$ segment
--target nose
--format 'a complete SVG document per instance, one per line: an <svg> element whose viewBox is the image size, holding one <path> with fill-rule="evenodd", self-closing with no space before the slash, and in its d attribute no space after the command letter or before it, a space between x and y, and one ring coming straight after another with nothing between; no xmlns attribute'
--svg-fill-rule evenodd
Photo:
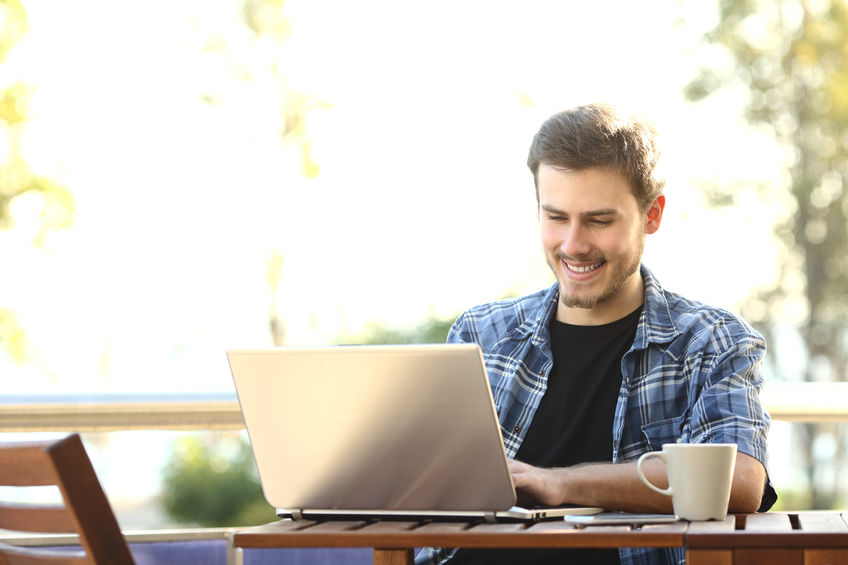
<svg viewBox="0 0 848 565"><path fill-rule="evenodd" d="M591 252L591 245L588 239L588 235L582 226L573 223L564 229L563 238L560 247L560 251L564 256L572 258L578 258Z"/></svg>

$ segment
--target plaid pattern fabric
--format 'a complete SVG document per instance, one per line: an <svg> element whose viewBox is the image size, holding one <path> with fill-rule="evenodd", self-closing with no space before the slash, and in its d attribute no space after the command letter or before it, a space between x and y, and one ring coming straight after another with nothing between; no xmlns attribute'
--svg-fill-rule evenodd
<svg viewBox="0 0 848 565"><path fill-rule="evenodd" d="M767 464L767 435L770 419L758 400L762 385L761 366L766 347L764 339L743 320L724 310L710 307L664 290L645 266L640 270L645 284L645 301L633 345L621 360L622 382L613 424L613 462L631 462L647 451L660 450L663 443L738 443L738 450ZM457 319L448 336L448 342L477 343L482 347L508 457L515 456L546 389L547 378L553 363L548 325L557 310L558 285L528 296L476 306ZM620 549L622 565L647 565L683 562L683 551ZM443 550L424 550L416 562L439 562L451 552ZM765 498L775 497L770 484Z"/></svg>

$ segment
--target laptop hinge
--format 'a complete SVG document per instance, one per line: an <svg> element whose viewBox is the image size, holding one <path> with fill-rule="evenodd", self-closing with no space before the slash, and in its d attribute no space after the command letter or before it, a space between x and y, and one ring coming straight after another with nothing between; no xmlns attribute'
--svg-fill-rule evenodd
<svg viewBox="0 0 848 565"><path fill-rule="evenodd" d="M306 519L303 517L302 510L297 509L299 510L291 510L291 518L296 521L302 521Z"/></svg>
<svg viewBox="0 0 848 565"><path fill-rule="evenodd" d="M485 522L490 523L497 523L497 521L496 516L494 512L485 512L484 515Z"/></svg>

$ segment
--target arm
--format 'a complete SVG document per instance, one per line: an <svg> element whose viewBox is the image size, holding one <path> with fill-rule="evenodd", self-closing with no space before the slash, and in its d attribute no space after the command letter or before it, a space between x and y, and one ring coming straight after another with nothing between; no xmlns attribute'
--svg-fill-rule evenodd
<svg viewBox="0 0 848 565"><path fill-rule="evenodd" d="M623 463L619 464L603 463L584 464L565 468L542 469L517 461L508 461L515 486L545 505L554 506L565 503L587 506L599 506L611 510L672 513L671 498L654 492L646 487L637 476L635 463ZM766 479L765 469L759 461L743 453L738 453L730 496L729 511L733 513L755 513L759 507ZM643 470L651 481L663 488L667 487L664 464L653 458L643 465Z"/></svg>

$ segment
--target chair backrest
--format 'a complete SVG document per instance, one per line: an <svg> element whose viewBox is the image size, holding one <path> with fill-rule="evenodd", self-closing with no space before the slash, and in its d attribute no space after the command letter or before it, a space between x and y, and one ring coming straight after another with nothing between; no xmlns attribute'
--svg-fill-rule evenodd
<svg viewBox="0 0 848 565"><path fill-rule="evenodd" d="M16 546L0 543L0 565L34 565L42 563L56 565L86 565L101 564L130 565L134 563L128 547L79 436L74 434L58 441L0 443L0 486L28 487L54 485L58 487L63 499L63 504L37 504L0 501L0 528L22 532L57 533L78 533L82 550L54 550Z"/></svg>

